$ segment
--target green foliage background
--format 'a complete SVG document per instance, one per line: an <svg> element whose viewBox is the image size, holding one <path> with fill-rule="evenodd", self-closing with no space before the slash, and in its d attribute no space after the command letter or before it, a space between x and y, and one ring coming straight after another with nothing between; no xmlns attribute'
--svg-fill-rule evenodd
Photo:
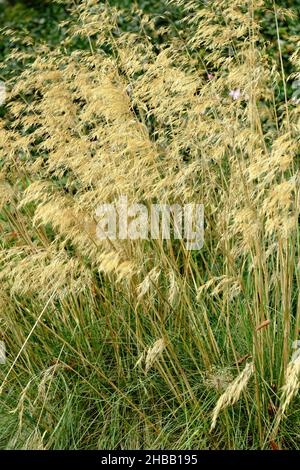
<svg viewBox="0 0 300 470"><path fill-rule="evenodd" d="M48 0L9 0L5 0L0 5L0 26L1 30L0 53L0 61L3 61L11 49L19 49L23 47L22 42L12 44L9 37L3 35L3 31L10 29L16 31L20 38L29 35L33 38L35 45L44 42L54 46L59 43L64 35L64 29L59 27L59 23L68 17L67 2L55 2ZM165 24L174 26L177 30L182 28L181 20L182 16L180 9L171 5L165 0L109 0L110 4L124 10L124 16L119 26L122 30L132 31L137 27L131 13L134 5L155 18L158 26ZM295 14L295 19L285 18L280 18L280 35L283 57L286 63L287 69L290 73L288 60L293 51L293 43L288 38L300 35L299 15L300 11L300 0L276 1L277 7L290 8ZM273 13L273 0L266 0L266 4L270 10L270 14L265 16L263 26L263 34L270 43L270 54L276 58L278 54L276 30ZM5 74L2 70L2 79L16 72L15 64L11 63ZM157 37L157 42L162 41L161 37Z"/></svg>

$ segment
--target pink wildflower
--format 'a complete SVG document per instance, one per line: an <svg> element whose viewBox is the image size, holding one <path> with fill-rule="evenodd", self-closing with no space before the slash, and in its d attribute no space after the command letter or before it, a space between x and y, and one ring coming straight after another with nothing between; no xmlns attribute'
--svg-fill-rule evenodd
<svg viewBox="0 0 300 470"><path fill-rule="evenodd" d="M234 89L229 92L229 96L231 96L233 100L239 100L237 99L241 98L242 94L240 89Z"/></svg>

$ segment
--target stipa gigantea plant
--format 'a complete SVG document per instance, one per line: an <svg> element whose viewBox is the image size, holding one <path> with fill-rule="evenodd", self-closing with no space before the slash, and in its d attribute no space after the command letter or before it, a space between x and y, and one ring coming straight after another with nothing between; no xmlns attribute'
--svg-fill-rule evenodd
<svg viewBox="0 0 300 470"><path fill-rule="evenodd" d="M277 102L277 91L285 71L268 57L256 11L266 7L262 1L207 2L201 9L197 2L176 2L185 12L183 34L171 35L158 49L152 39L155 32L155 20L137 10L138 32L124 33L120 27L123 12L95 0L73 4L64 43L51 50L46 46L35 50L24 72L8 84L7 112L1 123L1 223L5 234L1 243L1 280L7 301L1 312L5 338L11 351L3 389L17 377L16 392L4 403L19 402L23 407L22 389L31 404L29 416L35 423L33 437L42 436L43 447L70 446L68 430L81 414L71 397L63 416L48 403L47 397L67 396L71 388L88 402L85 418L91 433L76 434L78 447L129 447L185 445L179 435L184 427L186 440L192 447L258 447L267 446L264 428L271 429L274 419L269 410L277 406L277 394L287 372L291 341L299 326L298 275L298 172L296 156L299 151L297 105ZM130 202L182 204L201 201L205 207L205 247L199 252L188 251L180 241L147 240L98 240L96 206L116 200L125 194ZM52 354L64 364L50 382L43 408L29 396L34 393L29 376L52 370L48 360ZM205 376L217 365L237 377L221 396L206 385ZM227 407L217 421L218 413L229 404L240 406L239 423L241 439L235 437L236 418ZM28 54L13 53L7 60L28 60ZM56 432L51 432L46 422L50 412ZM47 353L34 353L34 341ZM145 358L145 369L135 366L141 357ZM137 442L133 435L137 428L142 439ZM17 341L13 344L9 331L14 331ZM254 360L243 368L244 357ZM75 48L79 36L85 46ZM274 21L278 23L278 12L275 6ZM169 428L171 414L176 424ZM214 433L209 433L212 415Z"/></svg>

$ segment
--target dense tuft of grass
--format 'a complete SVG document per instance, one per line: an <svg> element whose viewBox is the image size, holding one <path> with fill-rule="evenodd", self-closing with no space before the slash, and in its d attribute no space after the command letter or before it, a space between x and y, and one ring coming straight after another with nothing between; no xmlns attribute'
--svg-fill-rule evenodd
<svg viewBox="0 0 300 470"><path fill-rule="evenodd" d="M51 2L44 11L49 23L38 8L27 9L21 2L2 13L6 19L0 77L6 83L7 98L1 109L0 134L0 281L0 339L6 344L7 362L0 366L0 448L12 449L299 449L299 315L299 93L299 37L294 13L268 1L222 0L216 2L180 1L156 2L107 2L84 0ZM180 240L98 240L96 206L117 200L124 194L130 203L204 203L205 212L205 239L203 249L190 252ZM293 26L293 36L282 35L284 21Z"/></svg>

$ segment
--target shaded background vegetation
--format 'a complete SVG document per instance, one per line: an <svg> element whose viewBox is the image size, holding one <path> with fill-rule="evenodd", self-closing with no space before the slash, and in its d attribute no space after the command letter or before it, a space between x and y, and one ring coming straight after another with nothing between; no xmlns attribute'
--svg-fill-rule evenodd
<svg viewBox="0 0 300 470"><path fill-rule="evenodd" d="M1 0L0 5L0 26L1 30L0 55L1 62L12 49L19 50L25 47L21 38L28 36L32 37L35 45L45 43L55 46L61 41L65 33L64 28L59 27L59 23L68 18L68 2L61 1L59 2L47 0ZM124 9L124 15L119 25L122 30L131 31L138 29L138 25L135 21L132 12L134 7L138 8L156 18L156 23L158 27L165 25L177 30L185 28L181 22L182 12L179 8L169 4L167 0L109 0L111 5ZM276 1L277 7L290 8L295 14L295 19L287 18L279 18L281 47L287 73L291 73L289 58L296 46L295 42L287 40L293 36L299 36L300 30L300 23L298 18L300 10L300 0ZM277 39L272 0L264 2L269 6L269 15L263 15L263 34L270 45L269 53L275 58L279 60L277 43ZM10 63L9 67L1 71L2 80L16 73L16 64ZM3 31L14 30L21 40L12 42L9 35L3 35ZM164 38L158 35L155 39L158 45ZM86 47L83 42L81 47Z"/></svg>

